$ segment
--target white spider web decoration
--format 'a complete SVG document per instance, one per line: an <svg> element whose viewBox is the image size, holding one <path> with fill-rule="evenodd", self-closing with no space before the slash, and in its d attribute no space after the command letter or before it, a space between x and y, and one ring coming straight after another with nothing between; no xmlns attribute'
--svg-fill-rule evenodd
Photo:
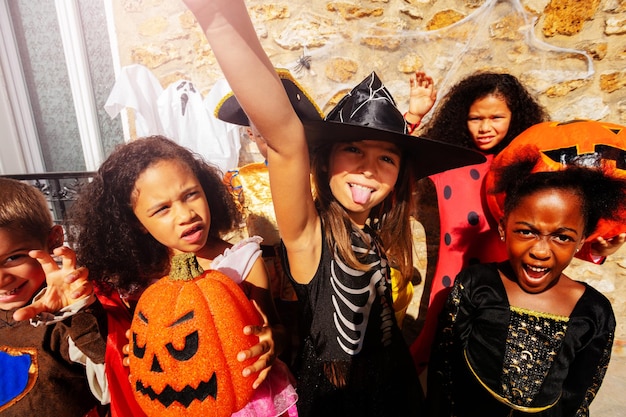
<svg viewBox="0 0 626 417"><path fill-rule="evenodd" d="M409 54L419 56L424 65L423 69L436 81L438 97L442 97L453 84L476 70L490 70L510 73L516 76L534 93L541 94L553 85L570 81L590 79L594 73L592 58L584 51L558 47L539 40L534 34L536 18L526 11L519 0L487 0L484 4L460 21L441 29L429 31L402 30L397 28L388 29L372 18L346 22L341 16L334 20L303 11L296 21L287 26L275 40L270 54L275 65L287 68L293 67L305 53L312 70L302 69L297 77L322 107L337 91L350 89L370 72L376 71L401 107L408 98L408 75L398 71L398 63ZM358 73L346 84L334 83L322 75L325 63L334 57L358 62ZM366 46L377 42L384 46L379 49Z"/></svg>
<svg viewBox="0 0 626 417"><path fill-rule="evenodd" d="M439 97L443 96L449 88L461 79L477 70L488 69L508 72L518 77L530 89L539 94L553 85L573 80L590 79L594 73L592 58L584 51L558 47L539 40L535 35L534 29L537 18L528 14L521 4L519 0L491 0L486 2L472 14L450 26L439 30L416 35L413 39L424 44L431 42L443 42L447 46L440 49L449 53L437 56L428 72L440 80L438 84ZM460 40L454 34L463 34L466 36ZM516 32L509 29L517 28ZM429 67L428 60L425 65Z"/></svg>

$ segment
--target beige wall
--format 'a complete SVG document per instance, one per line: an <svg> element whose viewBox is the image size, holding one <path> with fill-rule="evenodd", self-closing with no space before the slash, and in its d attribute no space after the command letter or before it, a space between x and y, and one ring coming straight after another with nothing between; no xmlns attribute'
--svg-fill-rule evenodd
<svg viewBox="0 0 626 417"><path fill-rule="evenodd" d="M472 0L378 0L343 2L312 0L268 1L248 0L249 9L265 48L275 65L294 69L303 53L310 56L310 70L303 69L295 75L325 110L333 96L354 85L374 69L394 95L400 107L406 109L407 77L411 71L423 69L434 77L441 92L464 75L477 69L493 69L507 71L519 76L549 110L554 119L588 118L626 124L626 0L505 0L500 2ZM164 87L185 76L206 93L221 75L203 35L180 0L112 0L113 4L121 66L139 62L151 68Z"/></svg>
<svg viewBox="0 0 626 417"><path fill-rule="evenodd" d="M498 2L474 0L378 0L343 2L313 0L248 1L248 6L265 48L275 65L292 69L300 82L326 111L335 97L356 84L372 70L376 71L393 94L402 110L407 106L408 76L412 71L423 69L435 78L441 94L462 76L477 69L492 69L510 72L521 78L547 108L554 119L586 118L626 124L626 0L507 0ZM151 69L164 87L181 78L188 78L206 95L221 74L201 31L180 0L112 0L119 48L121 66L139 63ZM626 340L626 324L620 318L625 316L626 248L602 266L576 263L571 273L577 278L588 280L610 298L618 315L618 347ZM298 59L304 54L310 57L310 68L296 68Z"/></svg>

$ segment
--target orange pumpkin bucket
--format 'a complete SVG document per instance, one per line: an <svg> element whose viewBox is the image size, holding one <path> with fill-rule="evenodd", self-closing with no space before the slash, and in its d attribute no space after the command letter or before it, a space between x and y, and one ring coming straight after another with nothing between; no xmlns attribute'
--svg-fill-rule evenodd
<svg viewBox="0 0 626 417"><path fill-rule="evenodd" d="M524 131L496 156L486 177L485 187L487 203L495 219L499 220L503 215L505 193L491 194L497 180L496 176L500 169L522 159L534 160L535 164L532 172L557 171L571 165L583 166L603 170L605 174L615 178L626 179L626 127L610 123L584 120L576 120L567 122L546 122L535 125ZM620 219L626 219L626 213L618 213L617 220L601 219L595 231L586 240L593 241L599 236L610 238L626 231L626 225Z"/></svg>
<svg viewBox="0 0 626 417"><path fill-rule="evenodd" d="M204 272L198 264L194 254L181 254L173 257L170 273L146 289L138 302L131 326L130 355L130 378L137 402L148 416L205 416L226 417L244 407L250 400L253 394L252 384L256 376L242 377L242 370L253 363L254 358L240 363L236 357L238 352L249 348L258 343L258 337L243 335L243 328L247 325L263 325L259 314L238 285L222 273L212 270Z"/></svg>

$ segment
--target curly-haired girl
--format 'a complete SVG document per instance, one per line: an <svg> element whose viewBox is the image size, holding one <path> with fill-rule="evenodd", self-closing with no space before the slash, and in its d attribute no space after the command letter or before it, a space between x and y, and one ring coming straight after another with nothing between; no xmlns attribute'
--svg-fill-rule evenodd
<svg viewBox="0 0 626 417"><path fill-rule="evenodd" d="M268 276L263 262L258 238L250 238L233 246L222 239L223 234L239 225L240 215L218 169L208 164L187 149L162 136L154 136L136 140L117 148L102 165L91 183L83 190L72 207L70 239L76 249L79 262L89 268L91 278L95 280L101 302L107 308L109 332L106 363L111 389L111 410L113 416L143 415L134 399L128 379L128 369L122 365L124 346L129 344L125 334L130 327L133 309L143 290L155 280L168 274L172 254L195 253L202 269L218 269L240 284L249 298L255 301L269 321L267 326L248 326L242 331L259 336L259 344L237 354L240 360L258 357L254 364L244 369L244 376L259 374L252 384L256 389L262 384L272 383L271 389L255 391L274 394L263 398L253 397L254 408L262 401L265 407L274 407L274 398L284 409L276 411L277 416L291 407L295 410L295 391L289 382L287 370L273 358L282 348L284 334L282 326L277 325L277 316L270 293Z"/></svg>
<svg viewBox="0 0 626 417"><path fill-rule="evenodd" d="M460 145L490 154L497 154L518 135L530 126L548 119L547 112L516 77L507 73L479 72L466 77L451 88L435 111L431 120L425 127L424 136Z"/></svg>
<svg viewBox="0 0 626 417"><path fill-rule="evenodd" d="M610 301L591 286L567 276L566 269L573 258L596 228L600 219L624 223L626 184L623 179L611 178L610 171L570 166L559 171L531 173L535 161L522 161L499 168L495 188L489 192L505 192L504 213L497 230L508 255L504 261L469 266L459 273L440 319L440 327L428 374L429 416L575 416L589 416L589 406L598 392L609 362L616 324Z"/></svg>

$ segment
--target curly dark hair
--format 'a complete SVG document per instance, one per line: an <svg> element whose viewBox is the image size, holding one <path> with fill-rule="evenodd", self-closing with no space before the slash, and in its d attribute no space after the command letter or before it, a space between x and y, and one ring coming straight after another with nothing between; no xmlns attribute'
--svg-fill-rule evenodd
<svg viewBox="0 0 626 417"><path fill-rule="evenodd" d="M626 210L626 181L618 178L612 178L599 168L590 168L571 165L562 170L531 173L537 160L526 158L518 160L512 164L499 168L496 182L490 193L506 193L504 204L504 217L518 206L522 199L537 192L549 189L555 189L568 190L580 197L582 204L581 210L584 218L584 235L589 236L596 229L598 222L602 219L626 222L626 218L622 218Z"/></svg>
<svg viewBox="0 0 626 417"><path fill-rule="evenodd" d="M531 126L549 119L547 112L531 95L516 77L505 73L481 72L470 75L454 85L442 100L424 130L425 137L463 146L468 148L475 149L475 145L467 126L467 117L471 106L476 100L481 99L489 95L493 95L503 98L512 114L511 121L507 134L502 142L488 152L497 154L522 132Z"/></svg>
<svg viewBox="0 0 626 417"><path fill-rule="evenodd" d="M68 218L68 240L76 251L78 262L89 269L91 277L104 291L114 289L131 293L139 289L143 289L150 280L164 275L168 272L170 255L169 249L160 243L149 234L144 232L132 209L132 196L136 180L145 170L159 161L168 160L179 161L191 169L198 179L206 195L211 213L210 236L217 237L234 229L239 224L241 217L231 194L223 182L220 170L189 150L162 136L149 136L117 147L101 166L92 181L80 190L78 197L72 206Z"/></svg>

